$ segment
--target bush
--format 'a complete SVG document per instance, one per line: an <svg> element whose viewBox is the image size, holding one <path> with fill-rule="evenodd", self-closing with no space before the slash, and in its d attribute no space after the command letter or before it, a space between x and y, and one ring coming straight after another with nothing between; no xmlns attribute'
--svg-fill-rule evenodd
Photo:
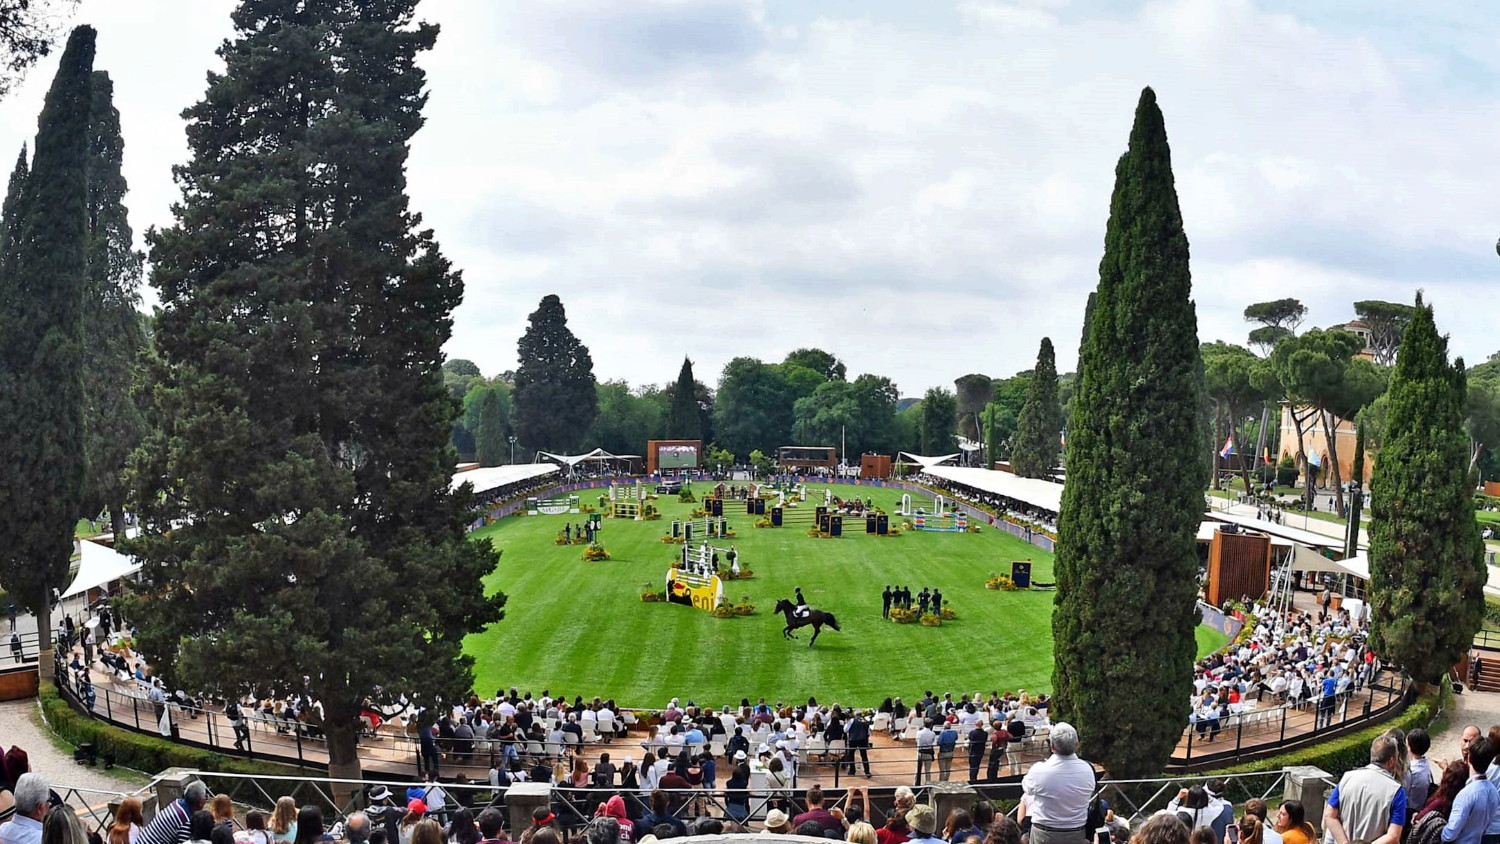
<svg viewBox="0 0 1500 844"><path fill-rule="evenodd" d="M693 492L689 489L683 488L678 495L678 501L681 503L695 503L697 500Z"/></svg>
<svg viewBox="0 0 1500 844"><path fill-rule="evenodd" d="M294 776L302 772L294 766L249 760L175 743L160 737L136 733L98 721L73 709L52 684L43 681L38 696L44 718L53 733L74 746L87 742L96 745L101 756L108 754L113 756L117 765L145 772L154 772L173 767L230 773Z"/></svg>
<svg viewBox="0 0 1500 844"><path fill-rule="evenodd" d="M1292 486L1296 481L1298 472L1295 459L1290 456L1286 456L1276 465L1276 485L1284 487Z"/></svg>
<svg viewBox="0 0 1500 844"><path fill-rule="evenodd" d="M1017 591L1017 587L1010 576L992 572L985 583L987 589L1007 591Z"/></svg>
<svg viewBox="0 0 1500 844"><path fill-rule="evenodd" d="M941 626L942 620L936 615L929 612L921 615L920 620L920 624L924 626L934 627Z"/></svg>
<svg viewBox="0 0 1500 844"><path fill-rule="evenodd" d="M589 545L584 551L582 555L582 560L587 561L603 561L611 559L611 555L607 551L600 543L596 542Z"/></svg>
<svg viewBox="0 0 1500 844"><path fill-rule="evenodd" d="M890 611L889 617L891 621L900 624L908 624L917 620L917 610L900 607L893 607Z"/></svg>

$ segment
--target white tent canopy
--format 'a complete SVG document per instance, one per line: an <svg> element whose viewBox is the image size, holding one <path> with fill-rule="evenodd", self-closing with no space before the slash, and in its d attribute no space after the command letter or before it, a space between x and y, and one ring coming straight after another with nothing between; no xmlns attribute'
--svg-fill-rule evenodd
<svg viewBox="0 0 1500 844"><path fill-rule="evenodd" d="M515 483L558 472L560 467L550 464L522 464L474 469L454 473L450 481L450 489L456 489L465 483L472 483L476 494L482 494Z"/></svg>
<svg viewBox="0 0 1500 844"><path fill-rule="evenodd" d="M926 456L913 454L909 452L901 451L900 455L905 457L929 470L946 461L959 457L961 453L956 453L940 456Z"/></svg>
<svg viewBox="0 0 1500 844"><path fill-rule="evenodd" d="M931 475L989 493L1013 499L1054 514L1060 510L1063 484L1040 479L1022 478L1009 472L980 468L944 466L930 466L925 469Z"/></svg>
<svg viewBox="0 0 1500 844"><path fill-rule="evenodd" d="M95 542L85 540L80 542L81 554L78 571L73 581L62 594L62 599L85 593L90 589L104 585L139 571L141 565L131 557L113 549Z"/></svg>
<svg viewBox="0 0 1500 844"><path fill-rule="evenodd" d="M590 461L605 462L615 460L641 460L640 455L615 455L600 448L596 448L588 453L577 455L562 455L539 451L536 455L536 462L540 463L544 460L554 461L571 469L580 463Z"/></svg>

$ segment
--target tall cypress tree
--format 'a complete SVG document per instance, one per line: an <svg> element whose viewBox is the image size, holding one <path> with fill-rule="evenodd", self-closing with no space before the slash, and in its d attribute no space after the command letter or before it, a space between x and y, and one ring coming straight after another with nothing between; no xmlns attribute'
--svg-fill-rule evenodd
<svg viewBox="0 0 1500 844"><path fill-rule="evenodd" d="M1417 682L1436 683L1466 652L1483 620L1486 573L1482 542L1473 510L1467 438L1463 428L1467 387L1462 359L1448 363L1446 338L1437 334L1432 307L1423 305L1420 295L1400 346L1390 384L1386 428L1371 480L1370 583L1373 646L1383 657L1405 668Z"/></svg>
<svg viewBox="0 0 1500 844"><path fill-rule="evenodd" d="M118 112L113 103L113 83L105 71L93 73L88 182L88 287L84 301L85 367L91 381L85 395L85 449L89 470L86 486L85 510L90 516L107 508L115 534L123 535L124 469L128 456L139 442L144 421L132 393L133 377L144 342L139 290L144 256L135 250L124 201L128 188L122 169L124 145Z"/></svg>
<svg viewBox="0 0 1500 844"><path fill-rule="evenodd" d="M666 437L676 439L703 439L700 411L694 379L691 360L685 357L678 377L672 389L671 403L666 428Z"/></svg>
<svg viewBox="0 0 1500 844"><path fill-rule="evenodd" d="M1069 455L1059 523L1056 606L1054 612L1056 717L1073 722L1081 732L1084 754L1118 778L1159 773L1187 722L1194 652L1196 571L1195 532L1201 517L1207 465L1202 456L1204 398L1195 311L1190 292L1189 250L1176 197L1164 121L1150 88L1140 97L1128 149L1118 162L1099 280L1085 334L1068 433Z"/></svg>
<svg viewBox="0 0 1500 844"><path fill-rule="evenodd" d="M518 342L519 364L515 377L512 405L512 426L522 445L528 449L566 452L577 447L598 413L598 399L590 352L569 329L564 307L558 295L550 294L542 299L537 310L530 315L528 328Z"/></svg>
<svg viewBox="0 0 1500 844"><path fill-rule="evenodd" d="M498 619L504 596L485 597L481 577L494 568L490 544L465 539L473 508L470 487L449 492L454 456L448 437L458 407L443 383L441 352L463 284L406 199L405 165L426 97L416 57L435 43L436 28L414 20L415 1L243 0L232 17L236 34L219 49L225 72L210 74L207 95L187 112L191 160L176 172L182 191L174 226L152 234L152 282L163 300L156 337L163 372L154 393L154 428L133 458L134 500L143 517L143 537L131 545L144 559L144 597L133 606L142 651L172 682L229 694L307 692L321 703L333 776L358 778L358 717L366 699L402 696L430 706L460 696L472 683L472 659L462 654L463 637Z"/></svg>
<svg viewBox="0 0 1500 844"><path fill-rule="evenodd" d="M0 281L13 272L16 254L15 246L20 243L25 220L26 183L29 177L29 165L26 147L23 145L10 177L4 202L0 209Z"/></svg>
<svg viewBox="0 0 1500 844"><path fill-rule="evenodd" d="M12 181L25 191L6 202L8 213L16 214L17 236L7 244L6 271L0 281L0 550L0 584L39 620L42 676L51 677L50 609L54 590L65 587L73 545L73 527L81 511L84 478L82 305L86 284L86 217L88 134L95 33L89 26L72 31L39 120L34 159L28 175Z"/></svg>
<svg viewBox="0 0 1500 844"><path fill-rule="evenodd" d="M1035 371L1028 387L1027 397L1019 415L1011 458L1012 470L1019 476L1029 478L1047 478L1056 464L1060 445L1060 434L1062 426L1054 349L1050 337L1041 340Z"/></svg>
<svg viewBox="0 0 1500 844"><path fill-rule="evenodd" d="M474 433L476 460L483 466L488 467L502 465L506 459L508 442L504 415L499 390L492 386L487 385L481 388L481 392L477 399L478 405L478 419Z"/></svg>

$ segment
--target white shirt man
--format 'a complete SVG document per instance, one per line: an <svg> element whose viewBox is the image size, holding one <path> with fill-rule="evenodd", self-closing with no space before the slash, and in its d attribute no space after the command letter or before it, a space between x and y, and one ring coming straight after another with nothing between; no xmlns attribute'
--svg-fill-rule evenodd
<svg viewBox="0 0 1500 844"><path fill-rule="evenodd" d="M1095 776L1092 766L1077 757L1078 738L1076 729L1066 722L1060 722L1052 727L1050 737L1053 753L1047 760L1033 765L1023 779L1023 793L1026 797L1027 815L1033 821L1029 844L1074 844L1083 840L1089 802L1094 788Z"/></svg>

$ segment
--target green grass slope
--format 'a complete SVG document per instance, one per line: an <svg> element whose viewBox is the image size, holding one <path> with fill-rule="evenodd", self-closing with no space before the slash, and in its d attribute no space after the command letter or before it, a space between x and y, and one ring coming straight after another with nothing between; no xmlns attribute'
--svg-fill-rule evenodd
<svg viewBox="0 0 1500 844"><path fill-rule="evenodd" d="M600 539L614 559L593 563L581 562L582 546L555 546L555 533L585 516L512 517L476 532L505 553L485 585L509 595L504 621L468 638L465 649L476 658L476 688L485 695L501 687L613 697L623 706L660 707L673 695L713 704L735 703L742 697L790 700L808 697L872 706L888 695L918 697L923 689L967 691L1050 688L1052 592L999 592L982 586L991 571L1009 572L1011 560L1032 559L1035 580L1053 580L1053 556L991 527L978 534L904 532L888 539L864 535L862 520L842 539L807 538L804 525L758 530L739 502L725 502L742 566L755 570L755 578L725 583L726 596L737 603L746 594L758 610L752 616L721 620L689 607L638 600L644 587L660 588L680 546L660 542L675 517L685 518L694 506L661 497L662 520L646 522L605 519ZM880 593L886 584L939 588L959 616L938 628L894 624L881 618ZM824 630L814 649L807 646L810 629L798 630L799 642L782 639L783 620L769 611L779 597L790 598L798 585L814 607L835 613L843 631ZM859 493L892 512L901 495L889 490L858 488ZM1199 629L1200 653L1224 643ZM834 494L851 495L857 488L835 485ZM585 492L585 505L598 498Z"/></svg>

